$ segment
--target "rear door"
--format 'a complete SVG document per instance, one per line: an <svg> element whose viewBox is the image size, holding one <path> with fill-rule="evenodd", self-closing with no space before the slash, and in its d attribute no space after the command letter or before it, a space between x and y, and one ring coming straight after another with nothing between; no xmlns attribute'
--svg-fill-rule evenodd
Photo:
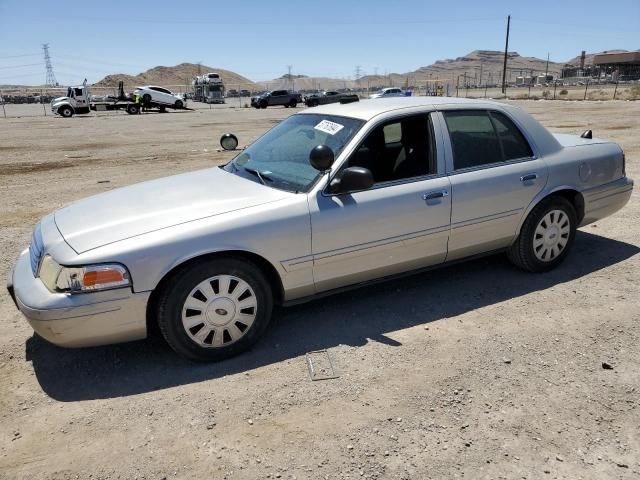
<svg viewBox="0 0 640 480"><path fill-rule="evenodd" d="M287 91L281 90L277 91L273 91L270 98L269 103L271 105L283 105L288 103L288 99L289 99Z"/></svg>
<svg viewBox="0 0 640 480"><path fill-rule="evenodd" d="M494 110L448 108L441 111L447 148L447 171L451 182L452 198L451 227L447 260L452 260L509 246L515 238L519 222L526 208L547 182L548 170L544 161L536 156L532 144L513 120L505 112Z"/></svg>

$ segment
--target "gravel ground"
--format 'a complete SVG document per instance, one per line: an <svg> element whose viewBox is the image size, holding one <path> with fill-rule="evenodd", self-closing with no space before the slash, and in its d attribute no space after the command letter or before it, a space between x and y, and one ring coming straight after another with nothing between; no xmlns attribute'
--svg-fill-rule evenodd
<svg viewBox="0 0 640 480"><path fill-rule="evenodd" d="M65 350L35 338L4 290L0 294L0 478L15 479L176 479L199 478L232 479L324 479L347 478L395 479L460 478L640 478L640 401L639 196L636 189L628 206L614 216L580 230L568 261L552 272L535 276L517 271L501 256L494 256L277 311L268 335L253 351L223 363L200 365L181 360L159 339L91 349ZM27 246L32 226L41 216L73 200L143 180L203 168L226 161L230 154L216 151L219 135L233 130L245 145L292 111L288 109L243 109L230 107L134 116L110 113L69 119L40 117L0 119L0 274L4 279L20 250ZM577 133L586 128L620 143L627 153L627 174L640 178L640 102L516 102L554 131ZM339 378L310 382L304 353L327 348Z"/></svg>

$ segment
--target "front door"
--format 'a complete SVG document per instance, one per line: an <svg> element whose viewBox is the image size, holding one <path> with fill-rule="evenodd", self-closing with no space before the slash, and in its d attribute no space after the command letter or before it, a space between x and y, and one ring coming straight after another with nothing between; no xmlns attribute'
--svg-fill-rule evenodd
<svg viewBox="0 0 640 480"><path fill-rule="evenodd" d="M443 262L446 256L451 207L450 182L444 174L444 156L440 142L436 141L430 115L426 114L405 116L384 122L373 128L341 168L356 166L367 168L372 171L375 183L369 190L337 195L328 194L325 190L310 198L314 279L317 291L323 291Z"/></svg>
<svg viewBox="0 0 640 480"><path fill-rule="evenodd" d="M514 122L503 112L480 109L474 110L452 110L443 110L445 134L450 143L450 157L447 163L451 183L452 197L451 229L447 260L452 260L507 247L513 242L522 215L535 196L541 191L547 181L548 171L544 161L536 157L529 143Z"/></svg>

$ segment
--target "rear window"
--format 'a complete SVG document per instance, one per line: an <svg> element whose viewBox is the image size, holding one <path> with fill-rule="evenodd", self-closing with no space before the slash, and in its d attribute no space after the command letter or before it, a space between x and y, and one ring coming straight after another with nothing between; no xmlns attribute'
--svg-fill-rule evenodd
<svg viewBox="0 0 640 480"><path fill-rule="evenodd" d="M448 111L444 113L453 151L455 170L477 167L493 163L532 157L532 151L526 139L512 121L500 112L491 112L480 110L470 110L466 111Z"/></svg>
<svg viewBox="0 0 640 480"><path fill-rule="evenodd" d="M503 149L505 160L511 160L520 158L531 157L533 156L532 150L523 135L511 120L501 113L497 112L491 112L491 116L494 122L495 127Z"/></svg>

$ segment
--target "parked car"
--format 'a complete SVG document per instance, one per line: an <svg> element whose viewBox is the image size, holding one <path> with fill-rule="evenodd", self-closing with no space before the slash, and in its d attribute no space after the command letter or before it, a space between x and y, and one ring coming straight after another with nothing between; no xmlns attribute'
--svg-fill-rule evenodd
<svg viewBox="0 0 640 480"><path fill-rule="evenodd" d="M134 90L134 95L139 95L145 104L153 103L172 106L176 108L180 108L184 107L185 101L183 97L177 94L172 93L171 91L165 88L157 86L144 86L138 87Z"/></svg>
<svg viewBox="0 0 640 480"><path fill-rule="evenodd" d="M235 98L239 97L239 93L238 91L234 89L229 89L231 90L228 90L225 96L228 98Z"/></svg>
<svg viewBox="0 0 640 480"><path fill-rule="evenodd" d="M251 92L249 90L243 89L239 92L240 97L249 97L251 96Z"/></svg>
<svg viewBox="0 0 640 480"><path fill-rule="evenodd" d="M156 324L173 350L195 360L221 359L248 349L261 337L269 323L274 304L288 305L356 285L503 249L514 264L529 272L552 270L569 255L578 228L615 213L629 201L634 182L625 175L625 154L616 143L585 135L551 134L527 113L514 106L487 101L437 97L413 97L327 105L289 116L224 165L112 190L66 206L43 218L35 227L30 246L21 253L9 278L9 292L37 334L55 344L75 347L127 341L146 337L148 324Z"/></svg>
<svg viewBox="0 0 640 480"><path fill-rule="evenodd" d="M302 96L298 93L285 90L275 90L270 92L266 92L258 96L251 98L251 106L259 109L262 108L266 108L269 106L275 106L279 105L292 108L296 107L298 103L302 103Z"/></svg>
<svg viewBox="0 0 640 480"><path fill-rule="evenodd" d="M400 88L391 87L389 88L384 88L373 94L368 97L371 99L381 98L396 97L401 97L406 96Z"/></svg>
<svg viewBox="0 0 640 480"><path fill-rule="evenodd" d="M326 92L322 92L316 95L310 96L305 97L305 104L310 107L327 104L334 103L348 103L360 101L358 95L349 93L342 93L335 91L328 91Z"/></svg>

